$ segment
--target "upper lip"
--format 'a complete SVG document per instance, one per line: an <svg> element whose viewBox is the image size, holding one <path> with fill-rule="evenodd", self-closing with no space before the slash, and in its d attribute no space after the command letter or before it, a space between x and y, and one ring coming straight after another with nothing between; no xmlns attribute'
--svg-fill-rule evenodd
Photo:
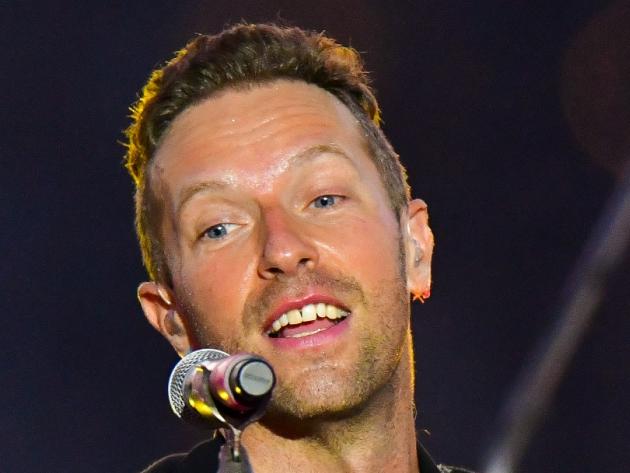
<svg viewBox="0 0 630 473"><path fill-rule="evenodd" d="M265 321L263 327L263 331L268 331L271 327L272 323L283 314L294 309L300 309L306 305L310 304L323 303L333 305L347 312L351 311L340 301L334 297L323 293L311 293L308 295L293 299L282 301L270 314Z"/></svg>

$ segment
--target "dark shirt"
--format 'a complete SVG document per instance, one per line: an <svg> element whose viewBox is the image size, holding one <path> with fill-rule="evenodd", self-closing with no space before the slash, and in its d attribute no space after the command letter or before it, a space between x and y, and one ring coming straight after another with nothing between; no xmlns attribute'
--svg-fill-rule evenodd
<svg viewBox="0 0 630 473"><path fill-rule="evenodd" d="M193 448L190 452L182 454L174 454L163 458L145 469L142 473L207 473L216 472L219 467L218 457L221 446L220 441L206 441ZM442 465L437 465L422 446L418 443L418 457L421 473L472 473L467 470L459 468ZM239 471L237 470L230 470L226 469L226 471Z"/></svg>

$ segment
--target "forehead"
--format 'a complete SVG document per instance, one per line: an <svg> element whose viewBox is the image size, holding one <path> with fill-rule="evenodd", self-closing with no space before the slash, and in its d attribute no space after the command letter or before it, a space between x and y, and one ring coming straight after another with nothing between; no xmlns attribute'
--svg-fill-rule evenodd
<svg viewBox="0 0 630 473"><path fill-rule="evenodd" d="M282 172L289 158L310 147L324 145L340 148L349 154L367 154L366 142L356 118L351 113L336 97L321 88L299 81L278 80L244 89L229 89L188 108L175 119L163 138L154 158L152 172L159 175L164 184L191 180L216 179L218 172L227 185L234 180L247 178L251 181L257 176L265 182ZM261 169L266 169L266 175L261 175ZM368 159L367 167L372 166Z"/></svg>

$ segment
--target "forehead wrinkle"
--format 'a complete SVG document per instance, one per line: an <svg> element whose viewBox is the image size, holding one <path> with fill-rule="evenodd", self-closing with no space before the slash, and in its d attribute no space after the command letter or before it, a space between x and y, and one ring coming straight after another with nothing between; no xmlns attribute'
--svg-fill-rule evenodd
<svg viewBox="0 0 630 473"><path fill-rule="evenodd" d="M303 128L309 126L318 128L322 126L312 121L319 118L314 112L311 117L301 111L291 112L283 112L280 121L278 116L269 116L263 119L254 119L255 123L245 123L241 120L230 118L224 119L224 124L218 123L213 129L212 139L219 147L223 147L228 150L234 148L238 150L248 146L253 148L257 145L292 130L295 125L290 125L282 122L294 120L301 122ZM190 130L197 131L197 135L201 137L203 143L207 138L207 131L204 124L193 124L187 131L190 135L189 143L195 144L197 136L193 135ZM294 108L288 106L285 108Z"/></svg>
<svg viewBox="0 0 630 473"><path fill-rule="evenodd" d="M298 102L282 104L271 99L257 104L252 113L238 119L236 117L241 109L251 110L251 96L258 90L265 91L276 91L278 85L294 82L280 79L269 84L258 84L250 89L243 90L235 89L230 89L209 97L196 104L192 105L183 111L175 119L165 134L163 141L168 141L172 139L171 135L178 129L186 130L186 134L180 142L186 142L195 141L196 135L200 134L203 136L207 133L205 121L199 121L195 115L198 110L211 107L227 97L236 102L231 106L236 110L235 114L231 113L213 114L210 120L213 124L213 130L223 130L214 136L214 139L229 138L241 135L248 135L255 131L268 125L273 125L279 115L284 119L297 117L320 116L322 112L322 105L333 113L337 113L333 104L322 103L322 100L311 97L304 97ZM339 100L327 91L317 88L318 92L326 94L334 100ZM314 86L307 84L300 84L310 88Z"/></svg>
<svg viewBox="0 0 630 473"><path fill-rule="evenodd" d="M320 129L322 116L339 117L341 113L340 108L346 108L335 96L326 91L307 84L298 84L319 95L324 94L326 99L306 95L287 103L261 98L254 94L258 92L266 94L287 82L292 85L290 81L279 80L244 91L230 90L216 96L212 96L185 109L172 123L164 135L156 154L178 154L177 149L187 149L186 154L194 153L206 143L209 130L213 136L213 141L230 149L234 142L244 144L248 143L248 137L257 137L249 143L254 147L260 142L286 131L286 121L294 120L300 123L301 127ZM221 109L220 104L228 98L233 102L231 106L232 112L222 113L215 110L215 106ZM198 113L204 114L203 118L198 117ZM255 106L250 102L255 99Z"/></svg>

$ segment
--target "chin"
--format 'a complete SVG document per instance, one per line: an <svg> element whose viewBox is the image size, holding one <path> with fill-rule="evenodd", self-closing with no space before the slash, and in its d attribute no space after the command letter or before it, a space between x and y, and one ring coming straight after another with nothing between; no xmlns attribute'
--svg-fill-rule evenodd
<svg viewBox="0 0 630 473"><path fill-rule="evenodd" d="M275 391L268 410L270 416L282 418L285 422L289 419L305 421L310 420L338 419L355 415L367 406L377 393L382 392L383 387L391 385L392 376L399 366L399 358L395 356L388 358L375 359L371 357L363 357L360 363L351 367L336 365L321 366L317 369L307 371L289 378L280 379Z"/></svg>
<svg viewBox="0 0 630 473"><path fill-rule="evenodd" d="M342 416L347 412L353 412L361 405L365 403L367 397L364 392L357 392L357 389L351 389L342 381L335 381L328 379L320 379L315 383L306 383L305 385L285 387L278 387L271 403L269 412L280 416L303 420L332 416L333 417Z"/></svg>

